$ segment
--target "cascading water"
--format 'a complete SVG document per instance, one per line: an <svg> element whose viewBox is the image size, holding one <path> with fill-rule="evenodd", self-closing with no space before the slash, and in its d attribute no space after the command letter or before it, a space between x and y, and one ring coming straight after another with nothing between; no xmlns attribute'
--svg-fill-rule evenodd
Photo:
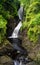
<svg viewBox="0 0 40 65"><path fill-rule="evenodd" d="M24 12L23 5L21 5L19 10L18 11L18 15L20 20L22 21L23 19L23 14L24 14L23 10Z"/></svg>
<svg viewBox="0 0 40 65"><path fill-rule="evenodd" d="M19 44L19 39L18 38L19 38L19 31L22 25L22 20L23 20L23 6L20 7L20 9L18 10L18 15L20 20L17 26L15 27L14 31L13 31L12 36L8 37L13 40L13 47L15 50L20 51L21 54L27 54L25 52L28 52L22 48L17 45ZM16 60L15 59L13 61L14 62L14 65L25 65L25 64L22 64L22 60L20 61L19 57L18 58L19 60L18 61L16 56ZM24 62L28 60L25 60L23 58ZM23 57L23 56L22 57ZM19 62L20 61L20 62Z"/></svg>
<svg viewBox="0 0 40 65"><path fill-rule="evenodd" d="M18 38L20 36L18 34L20 29L22 25L23 15L23 7L22 5L18 11L18 15L20 20L18 24L15 28L12 34L13 35L8 38Z"/></svg>
<svg viewBox="0 0 40 65"><path fill-rule="evenodd" d="M16 60L14 60L14 65L20 65L20 63Z"/></svg>
<svg viewBox="0 0 40 65"><path fill-rule="evenodd" d="M18 62L20 61L14 60L14 65L26 65L21 62L23 61Z"/></svg>
<svg viewBox="0 0 40 65"><path fill-rule="evenodd" d="M18 24L15 28L12 34L9 38L13 39L13 45L14 49L18 50L22 52L24 51L18 46L18 44L19 42L16 43L16 41L20 40L18 39L19 37L19 31L22 25L22 21L23 17L22 14L23 16L23 7L22 5L18 11L18 15L20 20Z"/></svg>
<svg viewBox="0 0 40 65"><path fill-rule="evenodd" d="M20 36L18 34L21 27L22 25L22 23L21 20L15 28L12 34L13 35L8 38L18 38Z"/></svg>

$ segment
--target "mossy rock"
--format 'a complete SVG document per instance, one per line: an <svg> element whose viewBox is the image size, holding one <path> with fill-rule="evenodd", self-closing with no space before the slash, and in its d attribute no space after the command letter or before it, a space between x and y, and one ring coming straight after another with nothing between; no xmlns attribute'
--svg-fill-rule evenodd
<svg viewBox="0 0 40 65"><path fill-rule="evenodd" d="M13 65L12 60L9 56L5 55L6 56L1 56L0 59L0 65Z"/></svg>
<svg viewBox="0 0 40 65"><path fill-rule="evenodd" d="M4 55L6 53L10 51L13 51L13 47L11 43L6 39L5 39L3 43L0 47L0 55Z"/></svg>
<svg viewBox="0 0 40 65"><path fill-rule="evenodd" d="M29 39L28 39L26 34L26 30L24 30L23 33L22 38L23 36L22 45L28 52L28 56L32 59L36 61L38 61L36 60L40 61L40 40L35 44L29 41Z"/></svg>

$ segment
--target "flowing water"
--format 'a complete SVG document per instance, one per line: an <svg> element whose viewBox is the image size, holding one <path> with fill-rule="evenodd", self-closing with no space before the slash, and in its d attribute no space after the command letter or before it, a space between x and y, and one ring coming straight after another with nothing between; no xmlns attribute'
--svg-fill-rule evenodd
<svg viewBox="0 0 40 65"><path fill-rule="evenodd" d="M18 24L15 28L12 34L13 35L8 38L18 38L20 36L18 34L20 29L22 25L23 15L23 6L20 6L19 10L18 11L18 16L20 20Z"/></svg>
<svg viewBox="0 0 40 65"><path fill-rule="evenodd" d="M26 64L22 64L22 61L18 62L20 61L14 60L14 65L24 65Z"/></svg>
<svg viewBox="0 0 40 65"><path fill-rule="evenodd" d="M20 63L16 60L14 60L14 65L20 65Z"/></svg>
<svg viewBox="0 0 40 65"><path fill-rule="evenodd" d="M21 27L22 25L22 23L21 20L15 28L12 34L13 35L8 38L18 38L20 36L18 34Z"/></svg>
<svg viewBox="0 0 40 65"><path fill-rule="evenodd" d="M24 10L23 12L23 6L20 6L20 9L18 11L18 15L20 20L22 21L23 19Z"/></svg>
<svg viewBox="0 0 40 65"><path fill-rule="evenodd" d="M20 9L18 10L18 15L20 20L17 26L15 28L12 34L9 38L11 39L13 39L13 47L15 50L20 51L21 54L24 54L24 53L26 54L25 52L26 52L26 50L24 50L22 47L19 47L18 43L19 44L18 39L19 38L19 31L22 25L22 19L23 19L23 6L20 7ZM22 60L23 60L23 62L27 61L28 62L28 60L24 60L25 58L20 61L19 57L17 56L19 60L15 60L13 61L14 65L25 65L24 63L22 63ZM16 41L17 41L17 44ZM16 58L17 59L17 58ZM19 61L20 61L20 62Z"/></svg>

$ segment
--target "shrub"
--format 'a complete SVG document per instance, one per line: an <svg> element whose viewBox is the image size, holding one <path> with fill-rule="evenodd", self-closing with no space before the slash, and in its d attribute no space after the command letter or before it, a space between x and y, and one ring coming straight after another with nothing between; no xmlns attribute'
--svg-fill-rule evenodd
<svg viewBox="0 0 40 65"><path fill-rule="evenodd" d="M13 17L13 19L16 15L17 17L17 12L20 5L20 2L17 0L0 0L0 42L1 44L4 38L6 33L6 28L8 27L6 27L8 20L9 19Z"/></svg>
<svg viewBox="0 0 40 65"><path fill-rule="evenodd" d="M2 42L4 37L5 37L6 31L6 27L7 21L2 17L4 16L0 15L0 44Z"/></svg>
<svg viewBox="0 0 40 65"><path fill-rule="evenodd" d="M24 10L26 13L25 12L26 17L25 15L25 21L24 19L22 29L23 31L26 27L27 33L27 35L30 40L30 41L35 42L37 42L38 39L40 34L40 0L23 0L23 3L22 1L20 2L24 4ZM26 2L26 3L25 4L25 2Z"/></svg>

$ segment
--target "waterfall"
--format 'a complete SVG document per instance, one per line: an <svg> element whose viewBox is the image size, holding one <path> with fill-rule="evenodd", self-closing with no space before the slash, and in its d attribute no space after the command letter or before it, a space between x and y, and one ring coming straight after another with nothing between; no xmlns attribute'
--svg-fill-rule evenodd
<svg viewBox="0 0 40 65"><path fill-rule="evenodd" d="M23 16L23 7L22 5L18 11L18 15L20 20L18 24L15 28L12 34L9 38L10 38L14 41L12 42L13 44L13 48L18 51L22 54L24 53L24 55L25 55L27 51L21 46L21 43L19 43L19 38L18 40L19 36L19 31L22 25L22 21L23 17L22 14ZM21 42L21 41L20 40L20 42Z"/></svg>
<svg viewBox="0 0 40 65"><path fill-rule="evenodd" d="M21 63L23 62L21 61L19 62L18 60L14 60L14 65L25 65Z"/></svg>
<svg viewBox="0 0 40 65"><path fill-rule="evenodd" d="M20 65L23 65L22 61L20 61Z"/></svg>
<svg viewBox="0 0 40 65"><path fill-rule="evenodd" d="M20 6L20 9L18 11L18 15L20 20L23 20L23 6Z"/></svg>
<svg viewBox="0 0 40 65"><path fill-rule="evenodd" d="M18 24L15 28L12 34L9 38L12 38L13 40L13 48L21 53L19 54L21 55L25 54L24 55L28 53L26 53L27 51L22 47L18 46L18 44L19 42L16 43L17 39L18 41L19 35L19 31L22 25L23 15L23 7L22 5L18 11L18 15L20 20ZM26 65L22 63L22 60L14 60L14 65ZM19 63L19 61L20 61L20 62Z"/></svg>
<svg viewBox="0 0 40 65"><path fill-rule="evenodd" d="M20 29L22 25L22 24L21 20L15 28L12 34L13 35L8 38L18 38L18 34Z"/></svg>
<svg viewBox="0 0 40 65"><path fill-rule="evenodd" d="M19 61L15 60L14 61L14 65L20 65Z"/></svg>
<svg viewBox="0 0 40 65"><path fill-rule="evenodd" d="M21 6L18 11L18 15L20 20L18 24L15 28L12 34L13 35L8 38L18 38L20 36L18 34L20 29L22 25L23 13L23 6Z"/></svg>

